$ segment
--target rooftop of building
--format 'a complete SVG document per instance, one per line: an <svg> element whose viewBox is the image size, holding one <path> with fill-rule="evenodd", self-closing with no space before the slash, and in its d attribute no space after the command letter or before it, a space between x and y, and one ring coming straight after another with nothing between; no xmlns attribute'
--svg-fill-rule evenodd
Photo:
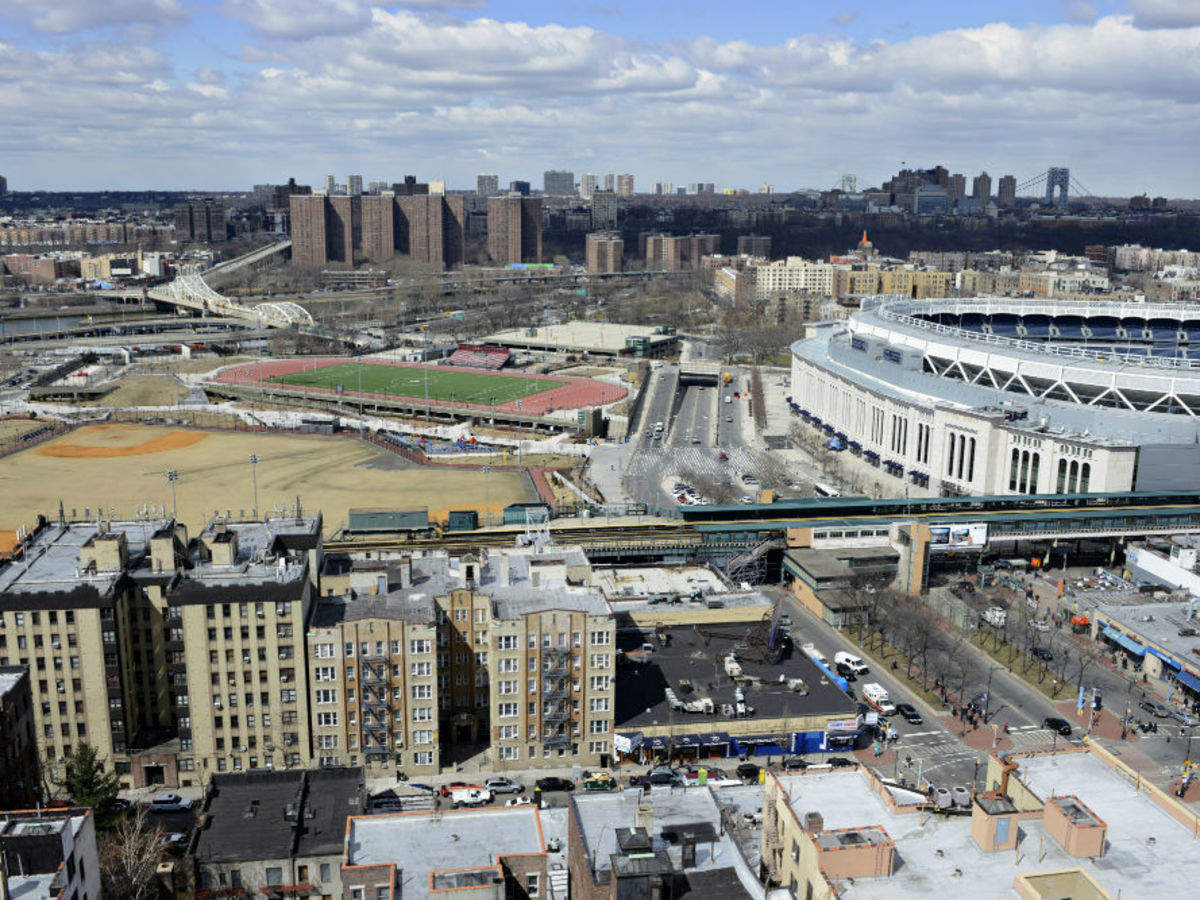
<svg viewBox="0 0 1200 900"><path fill-rule="evenodd" d="M208 822L197 832L194 842L194 854L200 864L341 854L347 818L363 811L363 774L361 768L328 768L296 771L261 771L212 775L203 806Z"/></svg>
<svg viewBox="0 0 1200 900"><path fill-rule="evenodd" d="M57 871L43 874L10 876L7 880L8 896L11 900L52 900L60 895L59 890L56 886L57 878Z"/></svg>
<svg viewBox="0 0 1200 900"><path fill-rule="evenodd" d="M698 591L705 594L726 592L730 589L730 583L717 571L707 566L695 565L679 565L675 566L645 566L597 568L593 572L592 583L602 590L610 601L647 598L657 596L676 595L688 596Z"/></svg>
<svg viewBox="0 0 1200 900"><path fill-rule="evenodd" d="M345 622L378 619L404 621L414 624L430 624L436 619L435 604L432 596L404 590L397 590L382 595L326 597L317 600L310 627L315 628L330 628Z"/></svg>
<svg viewBox="0 0 1200 900"><path fill-rule="evenodd" d="M856 575L893 570L899 558L899 553L890 546L882 547L812 548L791 548L785 551L785 558L800 568L817 582L852 578Z"/></svg>
<svg viewBox="0 0 1200 900"><path fill-rule="evenodd" d="M20 680L28 674L28 667L19 665L6 665L0 667L0 698L4 698L8 694L15 689Z"/></svg>
<svg viewBox="0 0 1200 900"><path fill-rule="evenodd" d="M1200 636L1179 634L1181 630L1192 629L1200 632L1200 618L1188 619L1189 604L1185 602L1167 603L1160 602L1131 605L1101 604L1096 607L1096 611L1129 633L1152 643L1180 659L1186 659L1194 663L1200 662ZM1200 611L1200 604L1196 604L1195 610Z"/></svg>
<svg viewBox="0 0 1200 900"><path fill-rule="evenodd" d="M150 518L123 521L47 523L29 537L20 556L0 564L0 605L6 596L12 599L19 594L24 602L40 601L62 607L77 607L95 605L110 594L122 575L123 571L92 571L85 569L81 562L84 549L109 536L124 534L130 562L134 564L148 553L150 538L172 525L170 519Z"/></svg>
<svg viewBox="0 0 1200 900"><path fill-rule="evenodd" d="M947 817L887 806L870 786L867 774L846 769L779 778L781 784L789 793L790 806L802 825L808 812L819 812L826 832L850 828L864 835L881 828L894 843L898 859L893 875L836 882L841 897L904 898L957 894L968 888L978 896L998 897L1017 896L1012 883L1015 875L1081 867L1113 896L1174 896L1186 893L1200 871L1200 859L1188 850L1194 845L1189 831L1088 752L1074 752L1020 759L1019 778L1044 800L1067 793L1076 797L1108 825L1108 850L1095 861L1069 855L1036 819L1020 822L1020 852L983 852L972 837L970 817Z"/></svg>
<svg viewBox="0 0 1200 900"><path fill-rule="evenodd" d="M447 870L494 866L500 856L540 854L547 852L541 811L531 805L516 807L498 807L431 812L357 816L350 820L345 845L345 864L355 866L392 863L396 865L399 894L407 898L429 896L432 873ZM565 848L565 834L559 839Z"/></svg>
<svg viewBox="0 0 1200 900"><path fill-rule="evenodd" d="M655 343L670 343L678 340L677 335L656 333L656 326L576 321L566 323L505 330L488 335L484 340L495 343L548 348L576 348L614 353L624 352L628 338L640 338Z"/></svg>
<svg viewBox="0 0 1200 900"><path fill-rule="evenodd" d="M762 640L764 625L724 623L710 626L680 626L661 629L667 637L666 646L635 631L618 631L618 650L637 652L645 641L656 645L642 662L632 657L618 666L615 723L619 729L671 725L673 731L700 733L719 730L735 721L744 723L812 715L855 716L857 705L778 629L776 640L781 642L779 662L769 663L756 660L752 648ZM742 668L745 703L756 711L747 718L732 720L719 715L721 705L734 703L735 682L725 671L721 660L732 650ZM672 711L664 691L669 687L683 703L708 696L716 707L717 715L687 714ZM791 688L788 681L802 680L803 692Z"/></svg>
<svg viewBox="0 0 1200 900"><path fill-rule="evenodd" d="M1032 431L1044 417L1046 430L1037 432L1047 436L1124 446L1152 443L1189 444L1200 442L1200 421L1190 416L1085 405L1025 395L941 377L883 359L850 347L850 334L843 325L832 323L809 330L811 336L792 345L793 355L896 401L927 406L942 406L966 414L989 416L1003 421L1011 411L1027 410L1027 418L1007 422L1007 426L1018 431ZM1044 356L1036 358L1042 363L1056 358Z"/></svg>
<svg viewBox="0 0 1200 900"><path fill-rule="evenodd" d="M666 861L675 872L699 873L732 870L736 873L732 881L722 878L715 882L734 892L729 897L748 896L763 897L763 889L740 854L732 836L721 827L721 814L712 792L704 788L654 789L647 794L633 789L610 793L574 795L571 802L577 812L582 841L595 876L614 867L614 855L620 872L620 855L626 853L636 856L653 852L656 867ZM695 842L695 864L684 869L682 853L685 839ZM648 805L653 813L644 830L638 828L638 807ZM699 893L704 893L705 878L700 876L692 887Z"/></svg>

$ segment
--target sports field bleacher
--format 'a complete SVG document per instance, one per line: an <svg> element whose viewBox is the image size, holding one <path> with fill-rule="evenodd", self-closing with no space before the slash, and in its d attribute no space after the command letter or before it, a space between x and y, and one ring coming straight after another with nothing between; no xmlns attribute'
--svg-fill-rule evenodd
<svg viewBox="0 0 1200 900"><path fill-rule="evenodd" d="M511 359L511 353L507 348L496 345L460 343L452 354L444 360L445 365L482 369L500 370Z"/></svg>

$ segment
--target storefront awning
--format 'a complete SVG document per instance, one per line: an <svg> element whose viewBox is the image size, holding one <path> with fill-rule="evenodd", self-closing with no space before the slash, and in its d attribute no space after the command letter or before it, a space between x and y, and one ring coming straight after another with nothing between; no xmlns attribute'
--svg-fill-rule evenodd
<svg viewBox="0 0 1200 900"><path fill-rule="evenodd" d="M1166 654L1153 647L1147 646L1146 650L1148 654L1158 657L1165 664L1176 669L1181 669L1181 664Z"/></svg>
<svg viewBox="0 0 1200 900"><path fill-rule="evenodd" d="M695 748L701 745L700 736L695 734L686 734L688 735L676 736L672 739L676 749L689 748Z"/></svg>
<svg viewBox="0 0 1200 900"><path fill-rule="evenodd" d="M642 746L643 740L643 736L641 732L632 732L628 733L614 733L614 749L623 753L630 753Z"/></svg>
<svg viewBox="0 0 1200 900"><path fill-rule="evenodd" d="M1199 694L1200 694L1200 679L1186 671L1181 670L1175 674L1175 678L1186 687Z"/></svg>
<svg viewBox="0 0 1200 900"><path fill-rule="evenodd" d="M736 742L740 745L778 744L780 741L779 737L768 735L761 735L759 736L739 736L735 738Z"/></svg>
<svg viewBox="0 0 1200 900"><path fill-rule="evenodd" d="M668 743L668 738L660 736L650 737L646 742L646 746L652 751L666 751Z"/></svg>
<svg viewBox="0 0 1200 900"><path fill-rule="evenodd" d="M703 746L712 746L727 745L730 741L730 734L722 732L712 732L708 733L704 733L700 735L700 741Z"/></svg>
<svg viewBox="0 0 1200 900"><path fill-rule="evenodd" d="M1113 628L1105 625L1102 633L1105 637L1113 641L1125 649L1134 654L1140 656L1146 653L1146 647Z"/></svg>

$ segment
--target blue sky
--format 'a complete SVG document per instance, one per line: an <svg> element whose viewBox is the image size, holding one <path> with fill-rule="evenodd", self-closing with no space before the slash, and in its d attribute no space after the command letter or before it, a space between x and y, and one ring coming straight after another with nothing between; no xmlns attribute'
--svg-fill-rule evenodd
<svg viewBox="0 0 1200 900"><path fill-rule="evenodd" d="M829 187L844 172L876 185L902 162L1026 178L1054 164L1066 164L1098 193L1200 196L1200 169L1194 163L1200 108L1200 0L1077 0L983 4L928 0L898 3L726 2L420 0L398 5L352 0L8 0L0 6L0 170L15 188L177 187L232 188L295 176L317 184L327 171L393 180L408 172L466 187L480 171L537 181L545 168L634 173L641 189L656 181L712 181L722 186Z"/></svg>

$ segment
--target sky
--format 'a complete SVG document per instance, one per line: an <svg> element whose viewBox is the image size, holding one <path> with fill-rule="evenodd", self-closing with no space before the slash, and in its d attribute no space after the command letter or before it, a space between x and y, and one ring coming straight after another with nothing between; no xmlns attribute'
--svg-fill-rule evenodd
<svg viewBox="0 0 1200 900"><path fill-rule="evenodd" d="M784 190L833 187L843 174L856 174L860 186L877 185L901 167L946 165L952 172L1014 174L1021 183L1058 164L1095 195L1200 197L1200 0L1009 0L1005 3L772 0L416 0L404 3L332 0L5 0L0 5L0 170L12 189L236 189L288 179L320 186L327 172L390 181L409 173L466 189L481 171L540 184L544 169L635 174L639 191L658 181Z"/></svg>

